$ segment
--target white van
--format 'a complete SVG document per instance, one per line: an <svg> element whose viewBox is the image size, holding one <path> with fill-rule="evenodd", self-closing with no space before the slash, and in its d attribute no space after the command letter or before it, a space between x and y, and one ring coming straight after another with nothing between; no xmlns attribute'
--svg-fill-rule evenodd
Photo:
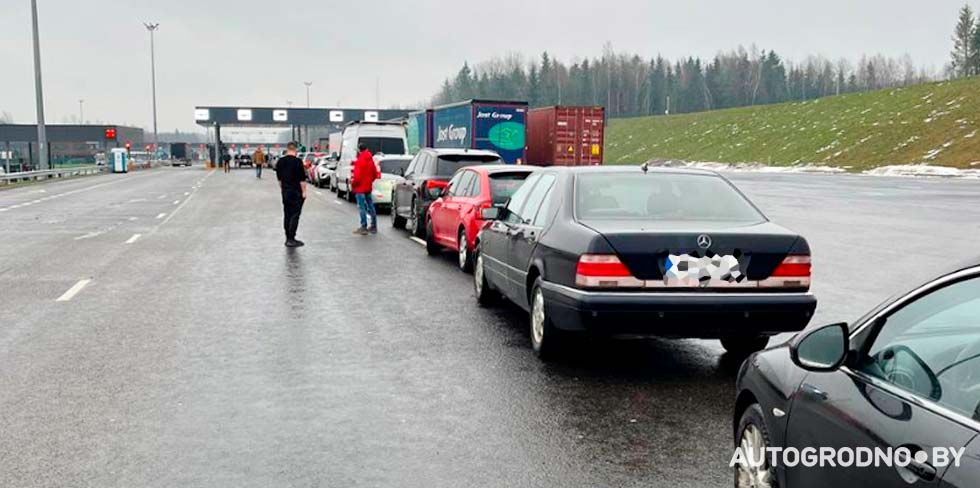
<svg viewBox="0 0 980 488"><path fill-rule="evenodd" d="M400 122L351 122L344 128L341 139L340 156L336 172L336 187L338 196L344 196L350 201L354 201L354 196L350 190L350 182L352 175L352 163L356 159L359 145L364 143L373 155L386 154L407 154L407 132L404 124Z"/></svg>

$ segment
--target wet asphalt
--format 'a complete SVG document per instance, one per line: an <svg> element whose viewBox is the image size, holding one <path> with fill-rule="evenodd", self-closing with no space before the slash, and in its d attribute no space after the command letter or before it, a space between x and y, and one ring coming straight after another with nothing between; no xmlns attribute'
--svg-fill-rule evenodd
<svg viewBox="0 0 980 488"><path fill-rule="evenodd" d="M726 355L714 340L584 342L558 364L541 364L530 351L526 317L513 305L482 310L474 304L470 278L456 269L451 255L433 259L382 215L379 236L355 237L356 209L323 190L313 191L304 208L299 235L308 245L294 251L282 247L281 210L273 174L257 181L248 169L225 174L194 167L92 177L0 191L0 487L255 487L658 486L683 487L730 486L732 385L740 360ZM878 302L980 251L980 182L817 175L730 174L731 179L774 220L807 236L814 251L814 292L820 301L815 322L850 321Z"/></svg>

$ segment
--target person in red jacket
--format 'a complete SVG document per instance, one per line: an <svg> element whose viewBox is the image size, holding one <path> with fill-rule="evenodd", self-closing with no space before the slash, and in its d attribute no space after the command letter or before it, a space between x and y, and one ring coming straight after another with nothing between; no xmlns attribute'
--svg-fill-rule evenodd
<svg viewBox="0 0 980 488"><path fill-rule="evenodd" d="M353 164L351 190L355 195L359 210L360 222L360 227L354 231L355 235L377 234L377 218L376 209L371 194L374 180L379 179L380 175L371 153L363 143L358 146L359 154ZM369 228L366 214L370 214L371 224Z"/></svg>

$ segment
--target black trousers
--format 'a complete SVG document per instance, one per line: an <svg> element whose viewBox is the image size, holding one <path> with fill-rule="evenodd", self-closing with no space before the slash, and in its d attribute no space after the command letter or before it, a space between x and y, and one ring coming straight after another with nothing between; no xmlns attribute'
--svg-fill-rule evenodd
<svg viewBox="0 0 980 488"><path fill-rule="evenodd" d="M287 241L295 239L301 213L304 202L301 191L293 189L285 190L282 190L282 199L284 215L284 229Z"/></svg>

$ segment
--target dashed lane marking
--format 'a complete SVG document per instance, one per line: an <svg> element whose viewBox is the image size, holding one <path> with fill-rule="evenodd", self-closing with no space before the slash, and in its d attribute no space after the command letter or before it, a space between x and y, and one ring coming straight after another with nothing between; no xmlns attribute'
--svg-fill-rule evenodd
<svg viewBox="0 0 980 488"><path fill-rule="evenodd" d="M425 241L424 240L420 238L415 236L413 236L409 237L409 239L418 244L425 246L427 245Z"/></svg>
<svg viewBox="0 0 980 488"><path fill-rule="evenodd" d="M180 200L177 200L173 201L173 204L176 205L180 203Z"/></svg>
<svg viewBox="0 0 980 488"><path fill-rule="evenodd" d="M124 242L127 244L131 244L137 241L141 236L141 234L137 233Z"/></svg>
<svg viewBox="0 0 980 488"><path fill-rule="evenodd" d="M93 280L90 279L84 279L79 281L58 298L57 297L56 301L61 302L69 301L75 296L87 285Z"/></svg>
<svg viewBox="0 0 980 488"><path fill-rule="evenodd" d="M164 213L161 213L156 216L156 219L160 219L166 216L168 214Z"/></svg>

